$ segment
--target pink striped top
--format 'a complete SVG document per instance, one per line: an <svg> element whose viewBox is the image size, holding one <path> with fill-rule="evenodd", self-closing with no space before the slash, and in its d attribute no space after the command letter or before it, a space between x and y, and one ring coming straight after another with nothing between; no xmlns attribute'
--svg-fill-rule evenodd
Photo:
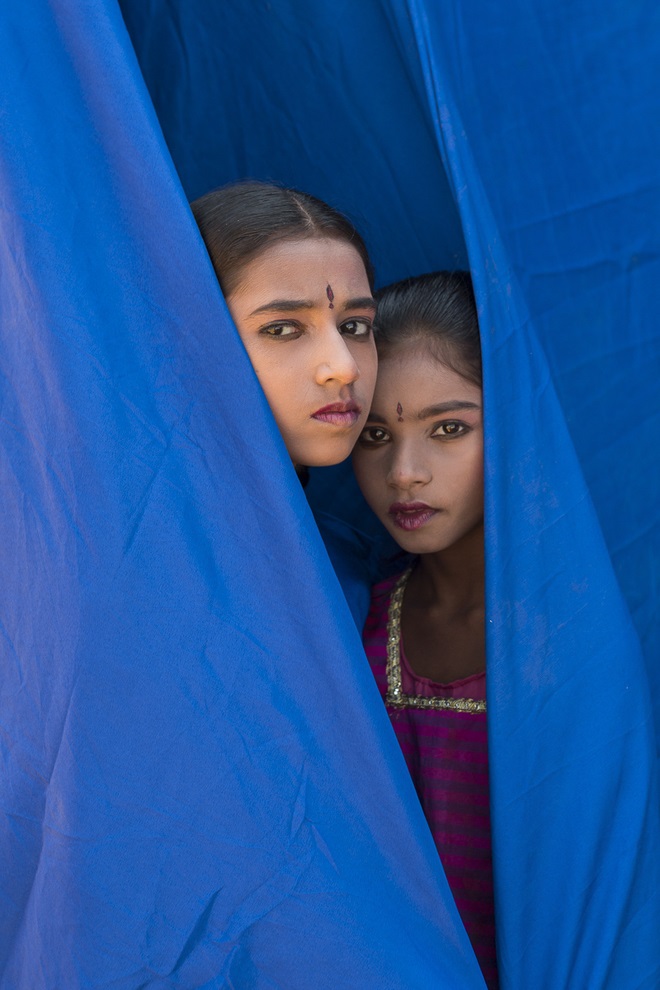
<svg viewBox="0 0 660 990"><path fill-rule="evenodd" d="M498 988L496 958L490 823L486 712L469 712L409 706L395 707L388 704L387 708L441 858L448 882L490 990ZM387 695L387 626L390 597L398 576L375 586L363 637L366 652L382 697ZM400 655L401 685L404 695L431 698L471 698L476 701L485 700L485 674L479 674L447 684L441 684L415 674L410 667L401 642Z"/></svg>

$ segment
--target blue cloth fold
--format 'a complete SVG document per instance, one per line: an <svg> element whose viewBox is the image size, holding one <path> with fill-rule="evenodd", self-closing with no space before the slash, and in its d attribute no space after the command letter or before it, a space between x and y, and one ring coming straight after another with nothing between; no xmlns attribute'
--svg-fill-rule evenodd
<svg viewBox="0 0 660 990"><path fill-rule="evenodd" d="M648 677L657 685L658 484L656 392L659 180L652 167L660 144L652 74L660 46L659 18L612 2L595 24L587 3L513 3L471 14L460 4L373 0L357 5L287 0L281 4L174 2L162 7L111 0L8 0L0 12L0 430L2 580L0 588L0 984L4 990L170 987L482 989L481 976L314 519L227 312L185 199L229 179L249 175L297 184L363 219L382 282L418 271L473 264L483 333L486 408L490 731L498 934L502 990L654 990L658 984L658 829ZM359 617L367 577L339 568Z"/></svg>
<svg viewBox="0 0 660 990"><path fill-rule="evenodd" d="M481 978L361 649L360 641L291 464L227 311L163 139L116 3L27 2L3 5L0 67L2 400L2 677L0 681L0 983L3 988L271 987L418 986L481 987Z"/></svg>

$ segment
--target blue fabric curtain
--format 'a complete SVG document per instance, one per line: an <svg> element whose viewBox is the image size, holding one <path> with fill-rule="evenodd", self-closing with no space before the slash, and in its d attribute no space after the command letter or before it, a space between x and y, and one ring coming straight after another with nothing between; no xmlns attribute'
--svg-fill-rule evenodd
<svg viewBox="0 0 660 990"><path fill-rule="evenodd" d="M648 684L657 684L658 494L657 330L660 118L653 76L660 49L658 14L623 3L508 3L475 13L457 2L173 2L8 0L0 13L0 363L3 579L0 583L0 984L3 988L278 987L480 988L483 983L323 544L226 310L186 200L237 176L273 178L308 189L347 210L366 232L382 281L441 266L472 265L483 328L487 433L489 708L498 947L503 988L654 990L660 981L657 799ZM314 479L319 505L328 481Z"/></svg>
<svg viewBox="0 0 660 990"><path fill-rule="evenodd" d="M655 67L660 49L660 14L649 7L608 0L595 11L591 2L547 4L509 1L477 16L463 3L412 4L403 0L365 0L361 3L285 0L269 5L194 1L158 5L121 0L124 17L179 176L190 199L226 181L249 176L296 184L341 206L366 233L381 284L429 269L467 265L464 230L488 252L497 239L534 320L534 333L543 348L616 571L648 660L660 726L660 472L655 455L659 433L655 384L660 370L660 345L654 319L660 305L657 223L660 210L656 164L660 135ZM474 172L491 210L490 218L466 216L464 196L475 192ZM464 129L469 136L470 168L453 151ZM441 88L429 89L429 72L442 73Z"/></svg>

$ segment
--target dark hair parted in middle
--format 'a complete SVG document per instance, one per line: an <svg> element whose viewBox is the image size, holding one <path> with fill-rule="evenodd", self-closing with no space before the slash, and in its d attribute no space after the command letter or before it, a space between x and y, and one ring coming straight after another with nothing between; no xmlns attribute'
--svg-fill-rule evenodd
<svg viewBox="0 0 660 990"><path fill-rule="evenodd" d="M250 181L236 183L212 191L192 202L191 208L205 243L224 294L230 295L240 281L243 268L260 253L273 245L286 239L331 238L351 244L359 254L364 264L370 285L373 290L373 270L364 241L351 222L339 212L310 194L268 183Z"/></svg>
<svg viewBox="0 0 660 990"><path fill-rule="evenodd" d="M476 305L470 273L465 271L439 271L403 280L385 287L376 293L377 307L375 337L379 354L383 356L403 342L426 341L431 345L432 352L437 359L468 380L481 386L481 346Z"/></svg>

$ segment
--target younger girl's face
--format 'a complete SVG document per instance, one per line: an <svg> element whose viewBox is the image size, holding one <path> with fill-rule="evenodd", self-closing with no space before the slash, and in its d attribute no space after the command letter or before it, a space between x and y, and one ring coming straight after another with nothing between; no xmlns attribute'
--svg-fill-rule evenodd
<svg viewBox="0 0 660 990"><path fill-rule="evenodd" d="M421 340L407 350L394 349L381 358L372 408L353 455L355 474L367 502L400 546L412 553L434 553L448 549L475 534L483 526L483 442L481 389L435 358Z"/></svg>
<svg viewBox="0 0 660 990"><path fill-rule="evenodd" d="M227 297L228 306L295 465L321 466L339 463L349 455L368 416L378 366L372 331L375 306L364 265L357 251L349 243L325 237L283 241L265 250L245 266L236 289Z"/></svg>

